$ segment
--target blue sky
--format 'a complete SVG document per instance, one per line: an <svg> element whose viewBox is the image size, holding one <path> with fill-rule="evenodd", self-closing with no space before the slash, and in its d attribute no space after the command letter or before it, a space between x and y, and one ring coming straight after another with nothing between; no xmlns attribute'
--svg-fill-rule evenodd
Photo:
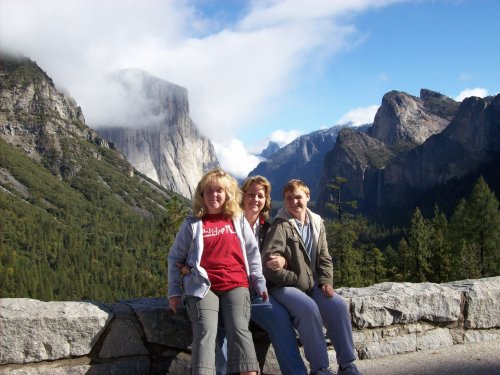
<svg viewBox="0 0 500 375"><path fill-rule="evenodd" d="M349 121L357 123L371 122L384 94L394 89L418 96L421 88L431 89L458 100L467 95L494 95L500 91L500 1L494 0L244 0L145 0L0 0L0 49L24 54L37 62L54 80L57 86L72 95L82 108L88 125L95 128L116 118L128 121L140 112L138 100L128 103L107 84L106 74L116 69L138 68L188 89L191 115L200 130L213 141L223 168L240 177L245 176L260 160L251 153L261 150L270 140L286 143L298 135Z"/></svg>

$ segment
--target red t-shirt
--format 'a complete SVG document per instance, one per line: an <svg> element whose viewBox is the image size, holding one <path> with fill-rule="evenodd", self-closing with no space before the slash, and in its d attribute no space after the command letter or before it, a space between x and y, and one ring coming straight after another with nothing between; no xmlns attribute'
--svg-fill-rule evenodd
<svg viewBox="0 0 500 375"><path fill-rule="evenodd" d="M240 243L235 231L233 221L229 218L224 218L223 214L210 214L203 217L203 234L204 248L201 260L201 266L207 271L209 279L212 285L211 288L217 291L223 291L230 290L237 287L249 287L248 278L246 271L245 263Z"/></svg>

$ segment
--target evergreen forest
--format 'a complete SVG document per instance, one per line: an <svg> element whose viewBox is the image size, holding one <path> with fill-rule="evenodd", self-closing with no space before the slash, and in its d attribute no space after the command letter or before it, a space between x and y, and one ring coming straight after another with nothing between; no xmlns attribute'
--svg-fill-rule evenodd
<svg viewBox="0 0 500 375"><path fill-rule="evenodd" d="M130 298L161 296L166 294L166 257L177 228L188 212L188 202L183 198L164 189L141 175L128 176L122 171L130 166L116 151L105 149L98 150L103 154L102 160L86 158L78 174L67 180L60 179L16 148L0 139L0 170L5 180L0 189L0 297L23 297L44 300L84 300L89 299L107 302Z"/></svg>
<svg viewBox="0 0 500 375"><path fill-rule="evenodd" d="M369 222L361 216L350 214L341 207L354 202L339 203L339 199L333 198L329 208L336 213L335 219L326 220L327 237L334 264L334 286L362 287L386 281L429 282L440 283L458 280L488 277L500 275L500 219L499 202L482 177L477 181L469 195L461 200L449 218L435 205L433 214L429 217L424 217L419 207L415 208L409 224L402 227L386 227ZM345 180L338 178L338 183L330 188L335 192L332 197L337 197L338 192Z"/></svg>

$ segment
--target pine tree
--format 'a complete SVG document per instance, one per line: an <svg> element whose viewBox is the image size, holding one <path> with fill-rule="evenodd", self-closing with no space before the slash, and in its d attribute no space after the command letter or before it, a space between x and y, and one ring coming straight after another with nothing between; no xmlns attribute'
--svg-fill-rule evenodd
<svg viewBox="0 0 500 375"><path fill-rule="evenodd" d="M468 241L471 247L471 250L475 251L479 264L479 273L481 277L492 276L497 275L500 270L499 262L500 260L500 220L499 203L494 194L489 188L484 179L481 176L475 185L466 205L467 214L470 218L469 222L470 226L467 231Z"/></svg>
<svg viewBox="0 0 500 375"><path fill-rule="evenodd" d="M429 257L430 259L430 240L431 232L427 220L423 217L419 208L417 207L414 212L411 222L411 224L408 235L408 241L410 257L410 264L408 265L410 270L410 280L417 282L424 282L428 280L428 276L430 272Z"/></svg>
<svg viewBox="0 0 500 375"><path fill-rule="evenodd" d="M363 259L361 251L356 245L359 234L355 224L355 220L351 219L344 219L342 222L330 220L326 221L327 240L329 245L329 251L332 256L334 273L334 284L336 287L345 286L350 286L357 287L362 286L361 268Z"/></svg>
<svg viewBox="0 0 500 375"><path fill-rule="evenodd" d="M408 281L412 279L413 260L411 256L408 243L405 238L401 238L399 242L397 247L399 255L399 268L402 281Z"/></svg>
<svg viewBox="0 0 500 375"><path fill-rule="evenodd" d="M363 285L370 285L386 281L386 274L387 270L385 266L385 258L383 253L373 244L368 244L368 245L364 253L365 257L364 261L363 274Z"/></svg>
<svg viewBox="0 0 500 375"><path fill-rule="evenodd" d="M401 267L401 254L390 245L389 245L384 249L385 258L384 256L385 262L386 276L387 280L400 282L404 280L403 271Z"/></svg>
<svg viewBox="0 0 500 375"><path fill-rule="evenodd" d="M450 281L451 269L451 260L452 256L450 243L448 239L448 223L445 214L439 211L437 204L434 209L434 216L430 222L431 233L430 244L430 248L432 253L430 262L431 264L432 274L429 281L440 283Z"/></svg>
<svg viewBox="0 0 500 375"><path fill-rule="evenodd" d="M451 252L452 256L451 261L451 274L450 276L452 280L458 280L469 277L470 272L469 257L467 257L467 242L464 236L466 232L466 228L470 226L468 223L469 218L466 214L466 202L463 198L456 207L450 219L448 231L448 240L451 246Z"/></svg>

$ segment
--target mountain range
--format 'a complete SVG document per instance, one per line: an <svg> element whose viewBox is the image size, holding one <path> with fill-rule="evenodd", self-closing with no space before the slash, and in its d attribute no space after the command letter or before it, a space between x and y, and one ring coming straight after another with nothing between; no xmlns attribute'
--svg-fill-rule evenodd
<svg viewBox="0 0 500 375"><path fill-rule="evenodd" d="M498 178L495 167L498 162L498 96L485 98L469 98L460 103L437 92L422 88L419 98L397 90L385 94L373 123L357 127L343 124L305 134L282 148L271 142L261 155L264 159L249 175L261 174L267 177L273 185L272 200L281 201L281 188L289 178L300 178L310 186L312 199L321 213L328 215L327 204L332 199L329 185L337 177L345 177L346 183L341 187L344 200L355 200L358 204L358 212L380 218L392 210L411 211L416 205L431 206L436 203L451 207L463 196L477 177L482 174L495 192L499 192ZM187 90L142 71L129 69L113 73L113 80L121 86L125 95L140 95L148 104L147 112L126 124L121 120L99 125L96 129L82 128L87 139L119 151L131 165L129 173L139 172L171 191L190 199L198 180L205 171L219 165L212 143L200 133L190 117ZM52 142L48 148L43 144L55 130L46 130L44 136L36 139L13 123L6 123L2 131L4 139L23 148L34 159L44 147L57 153L60 147L57 142ZM66 108L59 104L50 109L62 112L80 124L84 124L83 113L72 99L58 92L55 96L73 105ZM50 167L55 175L69 176L79 172L71 160L57 158Z"/></svg>
<svg viewBox="0 0 500 375"><path fill-rule="evenodd" d="M45 300L90 299L106 302L121 299L164 295L166 280L165 257L181 222L189 212L189 198L202 172L219 165L210 140L200 135L190 117L186 89L139 71L116 72L115 79L126 87L136 84L149 103L150 114L139 116L149 120L138 124L111 123L96 130L90 127L76 101L56 88L51 78L31 59L0 55L0 217L0 297L27 297ZM330 216L327 208L332 201L332 192L327 187L339 177L346 179L341 188L342 205L347 200L358 201L358 211L378 221L399 224L410 216L416 206L430 211L435 203L449 212L460 199L468 195L473 185L481 175L498 197L500 190L500 95L484 98L470 97L460 103L438 93L422 89L419 98L397 90L385 94L373 123L358 128L342 125L316 131L298 138L282 149L271 143L262 154L268 157L250 174L263 173L273 184L273 200L281 200L281 186L290 178L300 178L310 185L315 210Z"/></svg>
<svg viewBox="0 0 500 375"><path fill-rule="evenodd" d="M484 98L470 97L459 103L438 93L422 89L419 98L402 92L389 92L383 98L373 124L365 133L351 129L344 129L340 132L334 148L326 155L320 184L322 188L318 202L318 208L324 208L331 198L327 187L337 175L348 180L342 188L344 200L357 200L359 212L386 221L390 214L396 222L403 212L407 214L417 207L431 212L435 203L449 212L471 189L474 182L482 175L498 197L500 190L500 104L500 95Z"/></svg>

